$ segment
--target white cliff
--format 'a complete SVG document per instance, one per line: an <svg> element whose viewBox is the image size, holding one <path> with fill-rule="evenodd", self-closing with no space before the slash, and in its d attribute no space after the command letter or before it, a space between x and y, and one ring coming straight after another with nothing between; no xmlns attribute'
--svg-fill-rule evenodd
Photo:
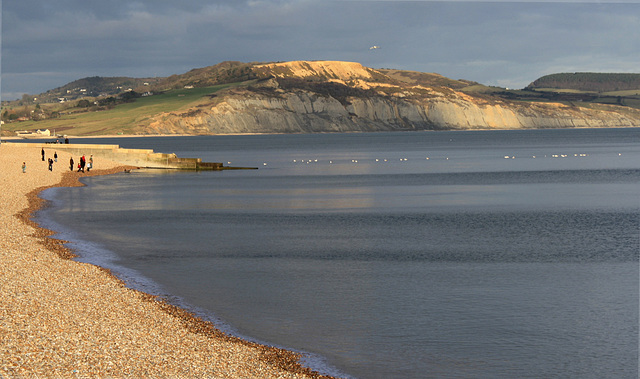
<svg viewBox="0 0 640 379"><path fill-rule="evenodd" d="M277 88L271 92L259 91L244 88L229 91L210 104L187 112L157 115L148 132L159 133L222 134L235 133L304 133L415 130L478 129L565 128L582 127L640 127L640 112L634 109L627 109L622 113L618 107L602 106L596 109L550 103L510 102L499 100L484 100L450 90L445 93L434 92L429 96L391 96L382 94L364 97L348 97L341 102L333 97L303 90L282 91Z"/></svg>

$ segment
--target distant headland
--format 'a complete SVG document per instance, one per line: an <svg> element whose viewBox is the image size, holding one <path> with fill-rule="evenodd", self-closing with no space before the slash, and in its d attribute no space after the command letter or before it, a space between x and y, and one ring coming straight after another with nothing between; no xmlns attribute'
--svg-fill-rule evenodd
<svg viewBox="0 0 640 379"><path fill-rule="evenodd" d="M332 61L293 61L264 63L225 62L164 78L118 78L94 77L81 79L39 95L24 95L22 99L2 104L3 136L15 136L17 132L47 130L56 135L89 136L116 135L186 135L355 132L423 130L508 129L600 127L640 127L640 74L573 73L548 75L535 80L524 89L511 89L487 86L472 81L450 79L438 74L388 69L373 69L354 62Z"/></svg>

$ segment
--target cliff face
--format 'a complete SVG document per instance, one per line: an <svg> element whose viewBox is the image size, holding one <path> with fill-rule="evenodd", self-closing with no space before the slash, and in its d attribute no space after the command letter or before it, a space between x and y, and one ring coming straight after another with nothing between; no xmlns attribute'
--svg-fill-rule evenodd
<svg viewBox="0 0 640 379"><path fill-rule="evenodd" d="M230 90L210 104L204 104L188 112L157 115L149 126L149 133L225 134L232 133L305 133L416 130L558 128L589 127L640 127L640 112L631 108L621 113L617 107L603 107L599 109L573 107L551 103L528 103L510 102L472 97L450 89L442 92L431 89L428 96L419 96L407 91L392 96L381 94L363 97L347 97L340 101L334 97L304 90L283 90L271 82L271 91L256 91L249 88Z"/></svg>

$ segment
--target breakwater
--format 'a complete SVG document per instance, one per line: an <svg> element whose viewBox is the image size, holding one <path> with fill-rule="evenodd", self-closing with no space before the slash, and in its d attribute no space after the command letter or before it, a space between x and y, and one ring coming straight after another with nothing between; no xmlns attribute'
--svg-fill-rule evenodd
<svg viewBox="0 0 640 379"><path fill-rule="evenodd" d="M70 154L100 157L111 160L122 164L144 168L172 169L187 170L217 170L240 169L258 169L249 167L227 167L218 162L203 162L201 158L188 158L178 157L173 153L159 153L155 152L151 149L134 149L122 148L118 145L100 144L52 144L43 142L25 143L13 143L3 142L2 147L34 147L48 151L52 150L69 152Z"/></svg>

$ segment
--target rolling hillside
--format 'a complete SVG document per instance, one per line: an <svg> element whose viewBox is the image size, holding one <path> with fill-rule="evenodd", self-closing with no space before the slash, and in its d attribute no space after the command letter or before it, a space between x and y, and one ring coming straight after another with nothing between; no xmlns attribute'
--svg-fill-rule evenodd
<svg viewBox="0 0 640 379"><path fill-rule="evenodd" d="M104 97L113 96L133 89L152 85L158 82L162 78L140 78L118 77L99 77L98 76L80 79L67 84L64 86L56 88L35 96L40 103L59 102L63 99L67 101L75 100L88 97Z"/></svg>
<svg viewBox="0 0 640 379"><path fill-rule="evenodd" d="M262 63L225 62L165 78L143 79L119 78L85 78L48 92L52 96L75 91L88 94L63 103L47 102L43 95L33 104L3 104L2 120L13 121L3 126L5 135L17 130L48 129L71 135L144 134L291 133L342 132L364 131L517 128L640 126L640 100L634 93L613 95L573 89L554 89L530 88L523 90L510 90L485 86L470 81L450 79L437 74L388 69L373 69L354 62L322 61L295 61ZM551 81L542 78L536 81L539 85L551 85ZM115 87L119 92L107 93Z"/></svg>
<svg viewBox="0 0 640 379"><path fill-rule="evenodd" d="M583 91L599 93L634 90L640 92L640 74L626 73L559 73L557 74L547 75L540 78L531 83L527 88L531 90L548 89L558 89Z"/></svg>

